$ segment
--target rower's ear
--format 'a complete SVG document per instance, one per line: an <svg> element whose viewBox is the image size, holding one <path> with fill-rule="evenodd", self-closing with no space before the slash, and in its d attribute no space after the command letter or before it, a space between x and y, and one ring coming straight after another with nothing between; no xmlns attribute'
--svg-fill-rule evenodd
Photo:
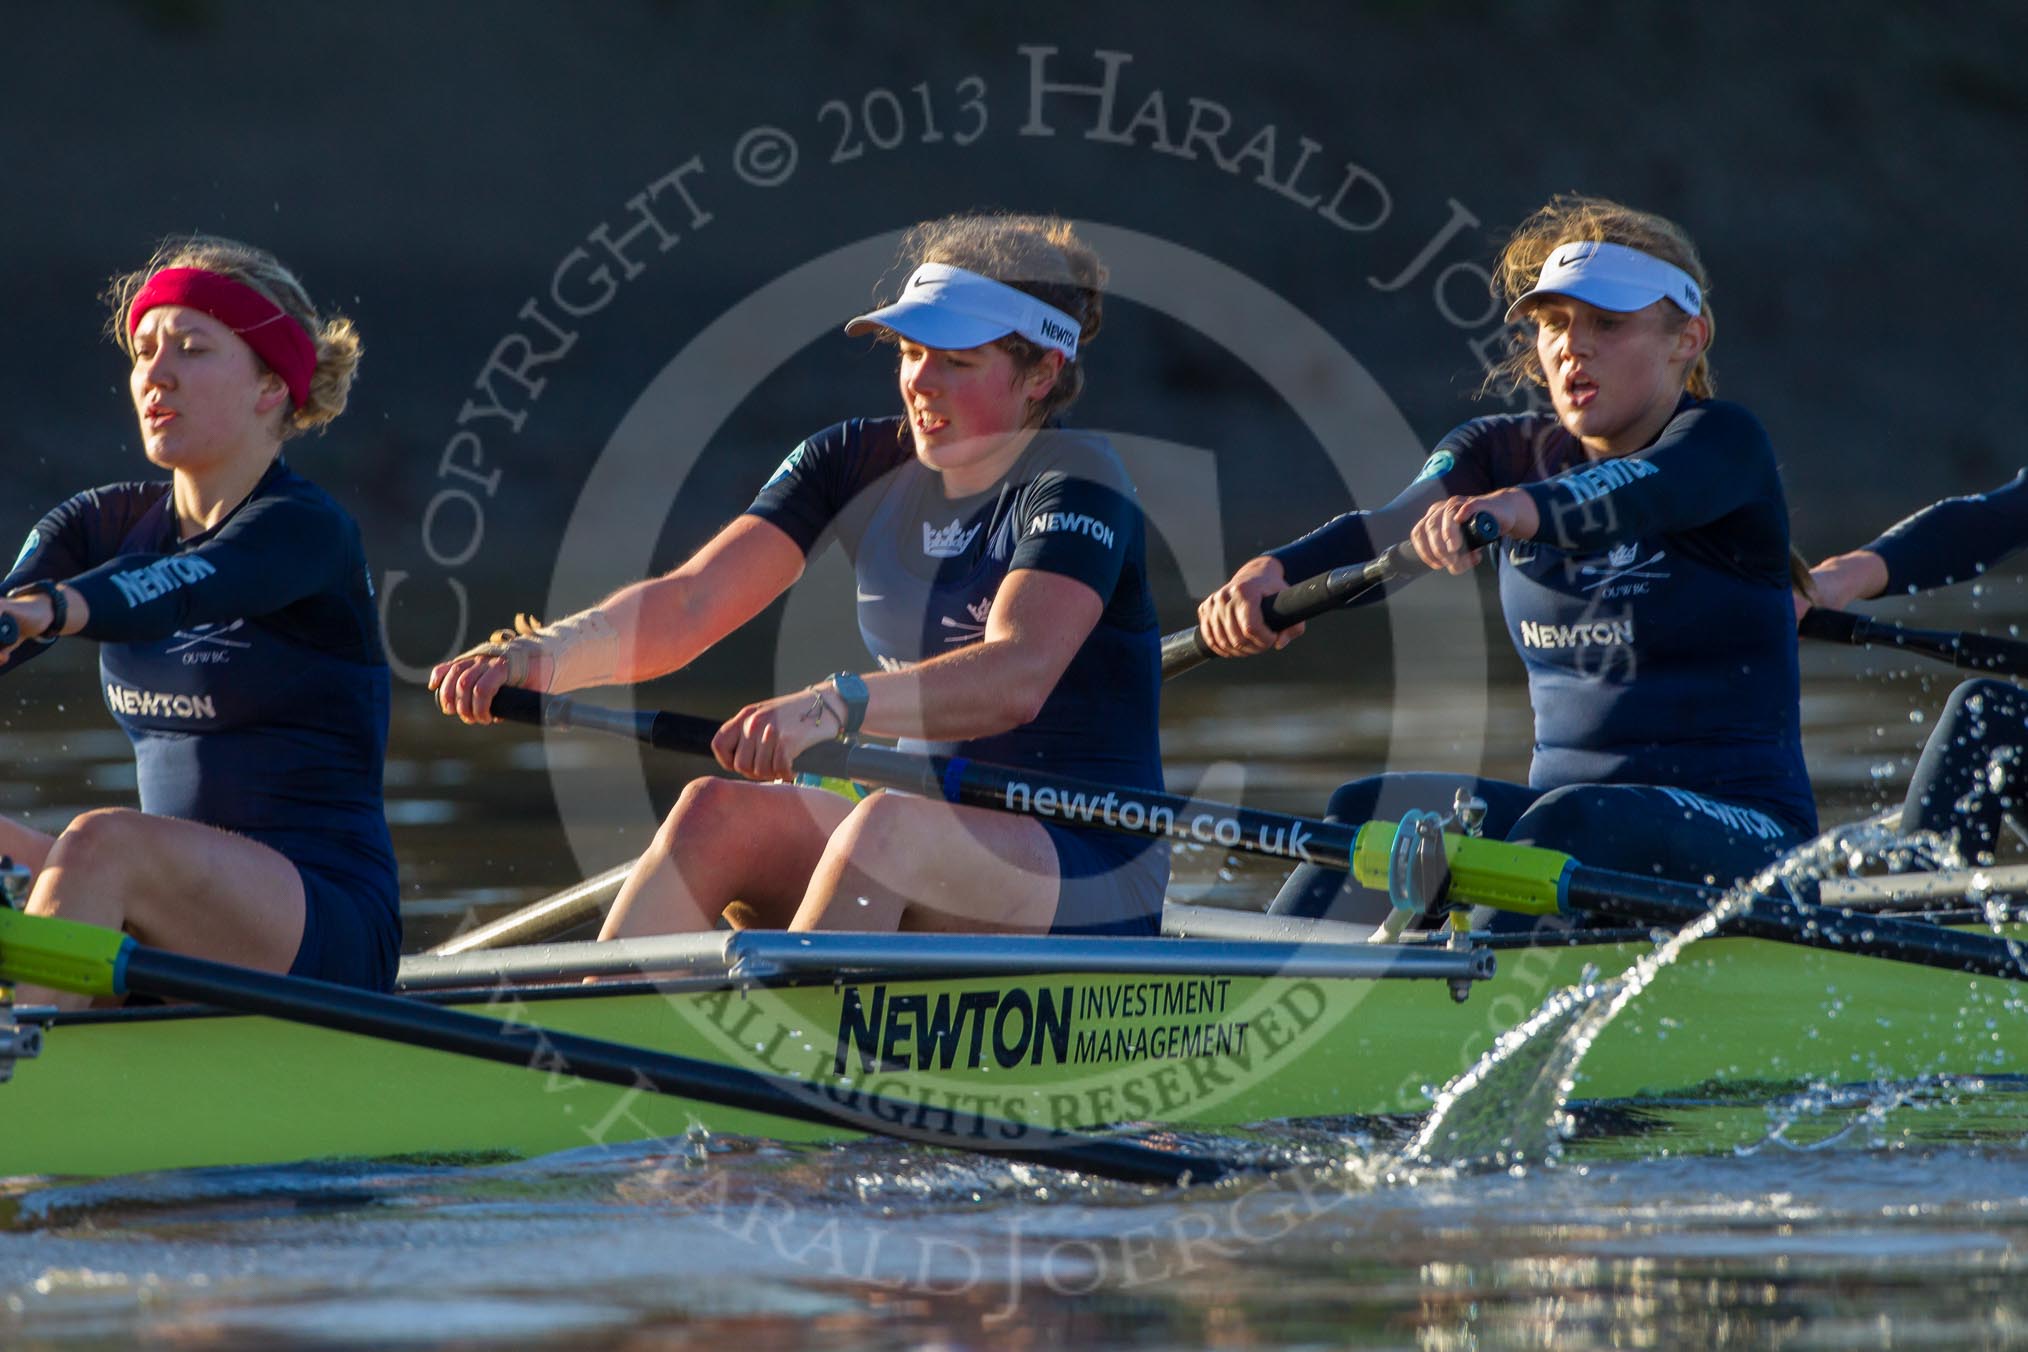
<svg viewBox="0 0 2028 1352"><path fill-rule="evenodd" d="M281 378L272 371L263 371L259 380L255 409L257 415L266 416L280 409L286 410L290 405L290 393Z"/></svg>
<svg viewBox="0 0 2028 1352"><path fill-rule="evenodd" d="M1712 324L1709 316L1701 313L1686 318L1676 337L1675 357L1687 366L1694 365L1700 355L1708 349L1712 335Z"/></svg>
<svg viewBox="0 0 2028 1352"><path fill-rule="evenodd" d="M1063 370L1065 359L1061 350L1049 349L1044 352L1040 359L1028 368L1023 377L1024 393L1030 402L1044 400L1053 389Z"/></svg>

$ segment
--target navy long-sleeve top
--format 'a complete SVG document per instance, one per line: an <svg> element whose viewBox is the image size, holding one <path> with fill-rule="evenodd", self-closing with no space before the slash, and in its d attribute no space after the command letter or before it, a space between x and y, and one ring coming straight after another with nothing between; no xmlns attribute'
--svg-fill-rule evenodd
<svg viewBox="0 0 2028 1352"><path fill-rule="evenodd" d="M215 527L182 539L168 481L122 483L89 490L59 505L38 522L3 585L10 589L34 580L66 581L91 610L81 636L98 640L104 702L135 748L142 809L238 832L274 848L300 867L320 868L356 896L392 911L397 903L395 862L381 795L391 687L357 523L329 496L277 459L247 498ZM15 649L10 669L41 649L31 641Z"/></svg>
<svg viewBox="0 0 2028 1352"><path fill-rule="evenodd" d="M1968 580L2028 545L2028 470L2023 470L2007 483L1984 494L1945 499L1901 521L1864 548L1882 558L1888 569L1888 592L1928 590Z"/></svg>
<svg viewBox="0 0 2028 1352"><path fill-rule="evenodd" d="M1677 787L1757 808L1814 835L1815 813L1800 742L1799 681L1790 586L1787 508L1772 446L1758 419L1737 404L1685 397L1654 443L1632 454L1594 462L1549 412L1474 419L1445 436L1417 479L1393 501L1377 510L1349 513L1274 553L1291 583L1371 556L1405 536L1432 504L1517 486L1532 496L1541 522L1535 539L1499 545L1500 595L1509 633L1527 671L1536 732L1530 783L1544 789L1579 783L1629 783Z"/></svg>

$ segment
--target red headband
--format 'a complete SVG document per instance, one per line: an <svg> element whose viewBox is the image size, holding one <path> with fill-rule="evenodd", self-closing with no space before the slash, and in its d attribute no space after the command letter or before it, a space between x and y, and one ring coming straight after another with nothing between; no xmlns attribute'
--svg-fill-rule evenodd
<svg viewBox="0 0 2028 1352"><path fill-rule="evenodd" d="M222 274L199 268L165 268L151 275L136 294L127 314L130 340L145 312L160 305L188 306L221 321L246 342L287 387L296 408L306 403L317 362L316 344L301 324L253 288Z"/></svg>

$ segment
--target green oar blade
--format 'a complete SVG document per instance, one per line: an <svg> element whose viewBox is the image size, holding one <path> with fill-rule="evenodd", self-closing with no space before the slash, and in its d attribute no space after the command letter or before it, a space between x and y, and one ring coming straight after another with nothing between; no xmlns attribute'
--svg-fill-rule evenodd
<svg viewBox="0 0 2028 1352"><path fill-rule="evenodd" d="M134 944L127 935L101 927L54 917L33 917L0 905L0 980L98 997L125 995L124 964Z"/></svg>

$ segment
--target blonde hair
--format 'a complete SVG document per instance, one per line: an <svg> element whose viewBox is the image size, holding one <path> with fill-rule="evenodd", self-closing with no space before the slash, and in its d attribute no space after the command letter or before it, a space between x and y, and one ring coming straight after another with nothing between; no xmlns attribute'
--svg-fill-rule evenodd
<svg viewBox="0 0 2028 1352"><path fill-rule="evenodd" d="M1707 353L1715 336L1715 317L1709 299L1710 281L1693 242L1682 228L1666 218L1599 197L1558 194L1518 226L1505 245L1496 266L1495 287L1501 299L1509 305L1533 288L1543 265L1553 251L1566 243L1607 242L1634 248L1682 269L1696 281L1705 298L1702 312L1712 333L1686 375L1685 388L1696 398L1712 398L1716 388ZM1530 331L1513 334L1506 358L1490 370L1484 387L1489 391L1510 392L1524 384L1547 385ZM1662 307L1666 318L1678 331L1690 318L1672 304Z"/></svg>
<svg viewBox="0 0 2028 1352"><path fill-rule="evenodd" d="M927 262L959 267L1016 288L1067 314L1079 325L1078 358L1066 360L1052 388L1029 410L1028 423L1035 426L1068 408L1082 392L1085 378L1084 349L1102 328L1106 270L1096 253L1077 236L1071 223L1059 217L1005 213L976 213L952 216L914 226L903 239L899 257L906 273ZM1052 349L1011 333L994 344L1007 350L1023 374L1043 361ZM892 332L882 332L883 340L893 340Z"/></svg>
<svg viewBox="0 0 2028 1352"><path fill-rule="evenodd" d="M223 275L256 291L295 320L314 341L318 359L304 404L281 415L282 439L325 426L343 411L364 347L353 322L340 315L322 319L299 280L270 252L222 237L199 234L163 240L145 266L112 279L103 297L111 308L108 333L131 360L135 356L127 315L138 292L152 275L167 268L198 268Z"/></svg>

